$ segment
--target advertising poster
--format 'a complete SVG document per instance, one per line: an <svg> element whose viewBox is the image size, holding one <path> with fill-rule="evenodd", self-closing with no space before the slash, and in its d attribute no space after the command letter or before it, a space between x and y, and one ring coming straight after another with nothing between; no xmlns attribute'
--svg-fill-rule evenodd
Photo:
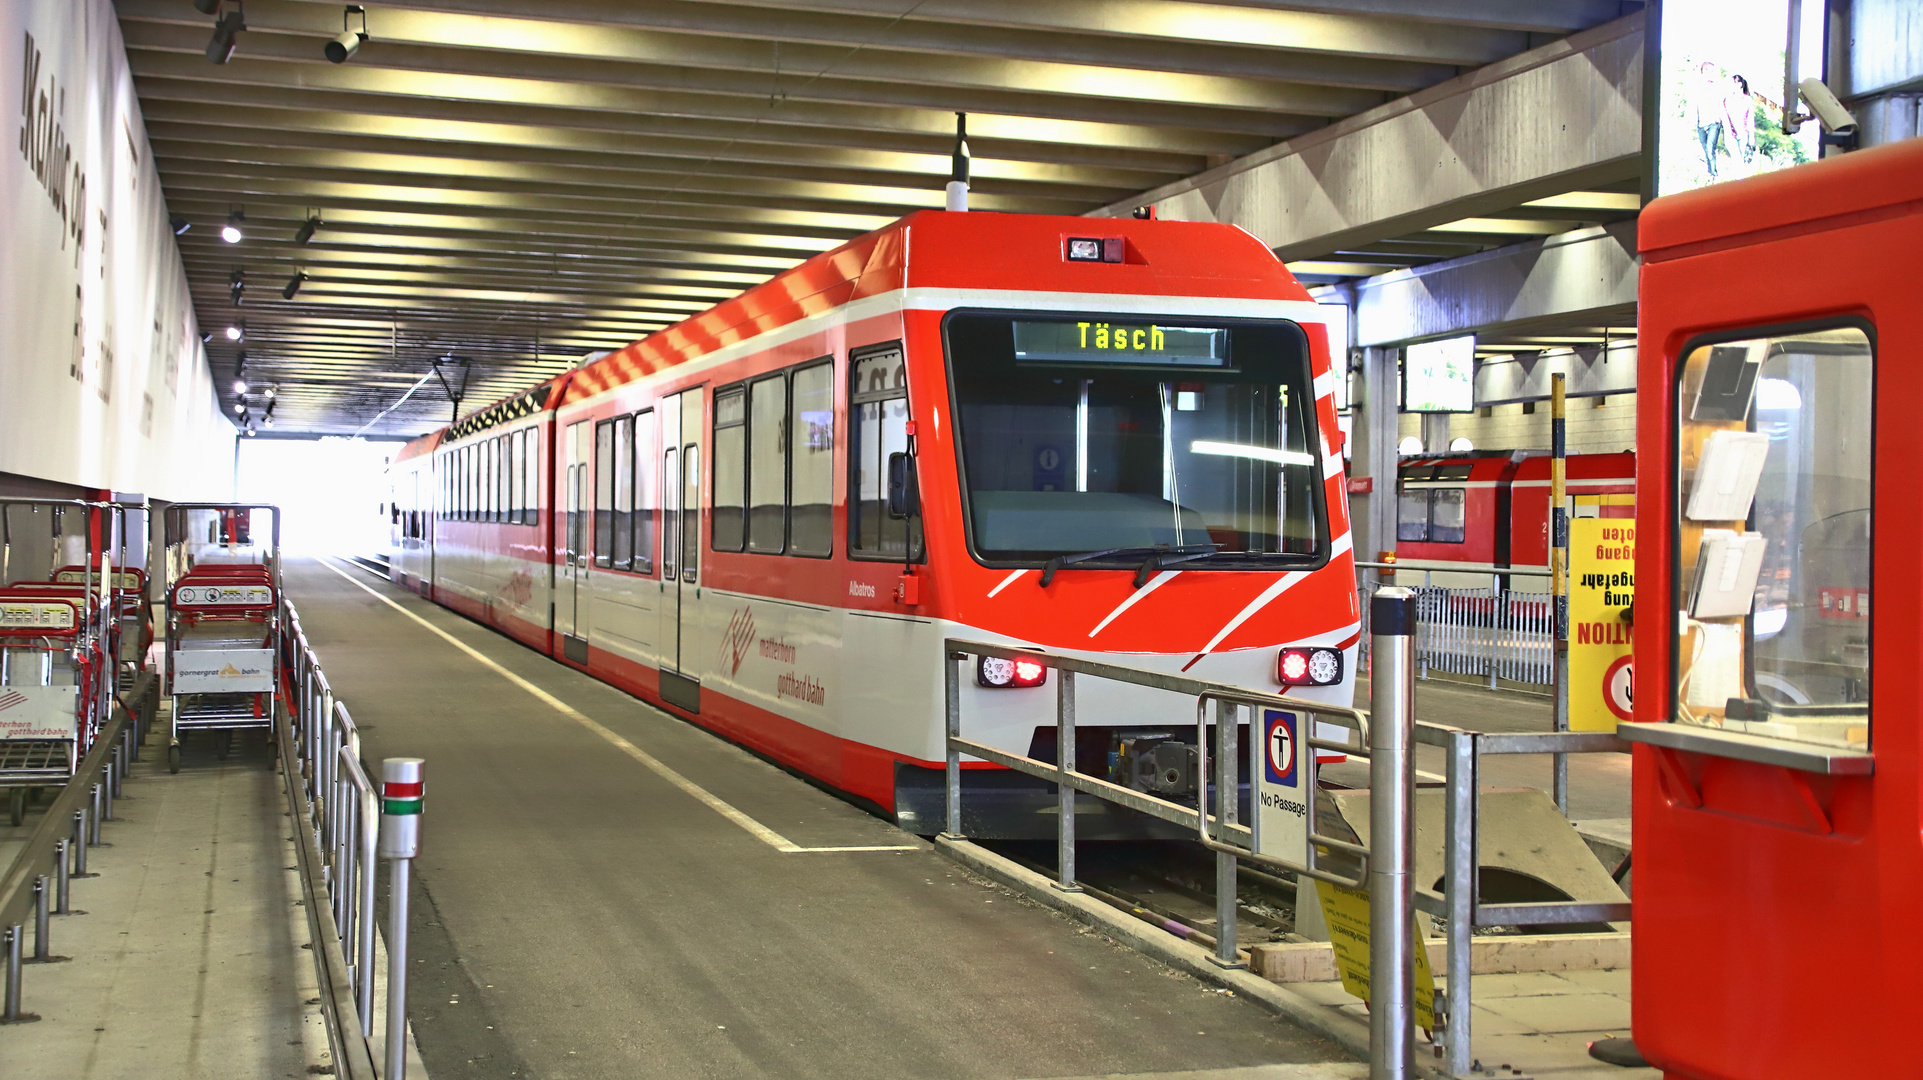
<svg viewBox="0 0 1923 1080"><path fill-rule="evenodd" d="M1661 10L1659 100L1656 194L1665 195L1813 161L1817 157L1819 128L1813 121L1804 124L1794 136L1782 131L1786 52L1789 39L1789 0L1664 0ZM1824 4L1804 3L1798 54L1798 77L1822 77Z"/></svg>
<svg viewBox="0 0 1923 1080"><path fill-rule="evenodd" d="M1571 730L1613 732L1619 722L1629 722L1633 688L1633 668L1629 612L1634 590L1635 521L1622 518L1577 518L1570 521L1569 670L1569 716Z"/></svg>
<svg viewBox="0 0 1923 1080"><path fill-rule="evenodd" d="M1403 358L1404 394L1403 410L1407 412L1469 412L1474 410L1474 365L1475 337L1465 336L1406 346Z"/></svg>

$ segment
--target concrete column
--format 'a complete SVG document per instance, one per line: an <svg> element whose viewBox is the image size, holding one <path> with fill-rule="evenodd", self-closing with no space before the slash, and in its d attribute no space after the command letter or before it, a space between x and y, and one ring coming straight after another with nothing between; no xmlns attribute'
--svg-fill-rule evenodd
<svg viewBox="0 0 1923 1080"><path fill-rule="evenodd" d="M1355 437L1354 476L1371 478L1373 492L1360 498L1360 505L1354 504L1357 558L1372 562L1380 551L1395 549L1396 500L1395 502L1399 395L1399 350L1384 348L1363 349L1363 369L1360 401L1355 411Z"/></svg>
<svg viewBox="0 0 1923 1080"><path fill-rule="evenodd" d="M1448 414L1431 413L1423 415L1421 421L1421 439L1425 451L1432 454L1446 452L1450 441L1450 418Z"/></svg>

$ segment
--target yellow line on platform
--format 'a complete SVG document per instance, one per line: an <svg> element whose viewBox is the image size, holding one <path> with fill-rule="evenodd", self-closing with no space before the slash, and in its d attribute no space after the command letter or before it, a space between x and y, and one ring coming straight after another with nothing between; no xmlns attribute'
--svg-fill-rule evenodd
<svg viewBox="0 0 1923 1080"><path fill-rule="evenodd" d="M801 847L700 786L610 729L582 713L530 681L506 668L488 656L367 585L325 559L317 559L320 564L418 624L560 713L598 735L650 770L773 848L784 853L806 853L872 851L919 851L916 845L903 845Z"/></svg>

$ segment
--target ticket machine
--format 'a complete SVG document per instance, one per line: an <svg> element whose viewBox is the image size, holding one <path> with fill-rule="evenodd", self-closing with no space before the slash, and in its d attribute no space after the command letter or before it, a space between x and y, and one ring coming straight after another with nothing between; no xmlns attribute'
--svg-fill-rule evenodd
<svg viewBox="0 0 1923 1080"><path fill-rule="evenodd" d="M1634 720L1618 732L1634 744L1633 1033L1639 1051L1671 1080L1923 1076L1914 991L1923 967L1923 660L1916 652L1923 621L1923 502L1915 470L1923 411L1923 139L1656 200L1642 214L1639 387Z"/></svg>

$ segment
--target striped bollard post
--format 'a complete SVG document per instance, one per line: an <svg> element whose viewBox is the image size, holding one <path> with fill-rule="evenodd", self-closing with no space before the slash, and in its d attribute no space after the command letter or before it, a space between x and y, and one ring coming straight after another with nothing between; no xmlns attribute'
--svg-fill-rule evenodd
<svg viewBox="0 0 1923 1080"><path fill-rule="evenodd" d="M391 861L388 948L388 989L385 1046L386 1067L382 1073L383 1080L404 1080L406 1069L406 976L409 884L411 861L418 853L420 817L424 801L423 760L418 758L389 758L382 761L382 809L377 854Z"/></svg>

